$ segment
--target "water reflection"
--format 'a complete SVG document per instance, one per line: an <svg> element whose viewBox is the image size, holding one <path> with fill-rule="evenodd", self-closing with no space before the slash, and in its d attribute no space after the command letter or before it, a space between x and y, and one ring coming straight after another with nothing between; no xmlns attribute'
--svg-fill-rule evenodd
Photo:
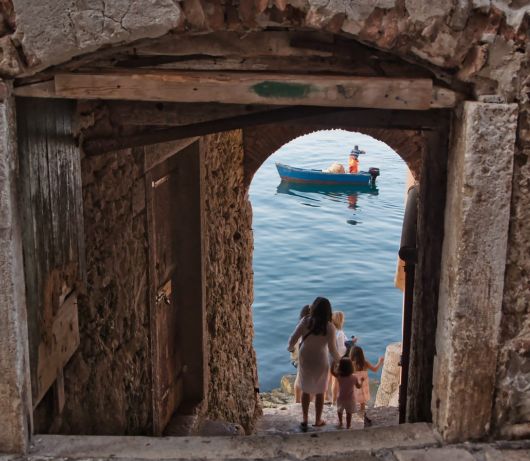
<svg viewBox="0 0 530 461"><path fill-rule="evenodd" d="M320 195L327 200L335 202L344 202L348 209L355 211L358 207L358 203L360 195L378 195L379 192L376 186L329 185L321 184L314 184L294 183L285 181L281 181L277 188L277 193L291 195L299 198L302 205L314 207L321 207L322 198L318 196ZM357 220L351 219L346 223L353 225L359 224Z"/></svg>

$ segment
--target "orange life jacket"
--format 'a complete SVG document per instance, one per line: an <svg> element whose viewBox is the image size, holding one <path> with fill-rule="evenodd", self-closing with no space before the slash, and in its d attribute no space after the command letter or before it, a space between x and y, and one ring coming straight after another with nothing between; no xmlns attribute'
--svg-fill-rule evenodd
<svg viewBox="0 0 530 461"><path fill-rule="evenodd" d="M359 171L359 162L357 158L354 157L356 156L350 155L349 158L349 173L358 173Z"/></svg>

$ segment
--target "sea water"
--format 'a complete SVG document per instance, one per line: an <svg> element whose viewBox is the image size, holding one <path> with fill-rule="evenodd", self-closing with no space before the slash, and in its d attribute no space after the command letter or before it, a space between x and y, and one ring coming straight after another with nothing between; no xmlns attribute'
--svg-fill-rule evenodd
<svg viewBox="0 0 530 461"><path fill-rule="evenodd" d="M333 309L345 312L345 332L347 336L355 335L368 360L375 364L389 343L401 341L402 292L393 286L403 217L407 167L402 159L386 144L363 134L338 130L316 132L296 139L285 145L267 159L254 176L249 190L253 211L254 249L254 293L253 314L255 334L254 345L257 354L260 389L265 391L279 386L282 375L295 372L286 349L289 337L297 323L300 309L319 295L330 299ZM338 161L347 168L348 153L356 144L367 153L360 156L360 170L377 167L381 170L376 189L354 188L344 190L314 186L294 186L281 182L275 166L276 162L303 168L323 169Z"/></svg>

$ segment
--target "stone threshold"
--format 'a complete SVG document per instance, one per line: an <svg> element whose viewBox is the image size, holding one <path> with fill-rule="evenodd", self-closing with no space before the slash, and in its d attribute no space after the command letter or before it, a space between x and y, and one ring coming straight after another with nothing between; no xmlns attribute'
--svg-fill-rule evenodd
<svg viewBox="0 0 530 461"><path fill-rule="evenodd" d="M129 461L204 460L251 460L270 461L285 460L296 461L304 459L317 461L530 461L530 440L516 441L498 441L487 443L466 443L448 446L444 444L428 423L413 424L357 430L301 434L270 435L264 436L172 437L110 436L80 436L38 435L34 437L29 454L25 456L0 455L0 461L98 461L125 460Z"/></svg>
<svg viewBox="0 0 530 461"><path fill-rule="evenodd" d="M301 434L252 436L190 437L96 436L35 435L29 454L24 457L0 457L0 461L24 460L29 461L64 460L114 460L118 459L137 460L198 460L225 459L229 460L272 459L287 459L296 460L316 457L335 458L372 459L372 453L395 449L437 447L441 445L440 439L434 432L429 424L418 423L387 427L380 427L361 430L345 430L341 431Z"/></svg>

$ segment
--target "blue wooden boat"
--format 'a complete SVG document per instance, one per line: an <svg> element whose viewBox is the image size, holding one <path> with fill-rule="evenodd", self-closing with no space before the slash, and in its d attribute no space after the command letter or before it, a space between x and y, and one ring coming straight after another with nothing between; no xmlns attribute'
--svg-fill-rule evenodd
<svg viewBox="0 0 530 461"><path fill-rule="evenodd" d="M293 167L279 163L276 163L277 170L282 180L287 182L311 184L340 185L347 185L366 186L375 185L375 181L379 173L379 168L370 168L368 172L360 172L356 174L344 173L330 173L314 169L306 169Z"/></svg>

